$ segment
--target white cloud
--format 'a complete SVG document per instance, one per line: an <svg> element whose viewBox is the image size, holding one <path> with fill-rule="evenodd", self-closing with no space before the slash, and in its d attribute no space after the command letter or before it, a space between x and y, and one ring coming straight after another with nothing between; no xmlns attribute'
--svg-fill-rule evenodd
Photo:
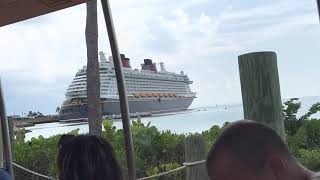
<svg viewBox="0 0 320 180"><path fill-rule="evenodd" d="M318 23L317 15L310 2L295 0L275 1L264 6L248 7L237 7L227 2L225 8L219 9L212 5L218 1L198 0L179 0L174 2L167 0L144 0L140 1L128 0L112 0L111 4L120 50L132 58L132 64L137 68L144 57L151 57L158 61L164 61L167 65L167 69L178 72L182 69L186 71L194 81L193 89L198 92L197 105L201 105L240 101L240 86L238 76L236 60L238 54L252 50L268 41L279 39L284 35L300 33L306 28L313 27ZM30 96L47 91L54 96L64 94L65 88L72 79L77 69L86 64L86 50L84 34L86 9L84 4L76 7L26 21L22 23L0 28L0 71L7 79L14 81L13 85L18 89L17 93L22 94L27 89ZM106 30L101 8L99 4L98 14L99 18L99 48L110 54ZM198 7L199 12L190 12L193 7ZM205 9L211 6L210 10Z"/></svg>

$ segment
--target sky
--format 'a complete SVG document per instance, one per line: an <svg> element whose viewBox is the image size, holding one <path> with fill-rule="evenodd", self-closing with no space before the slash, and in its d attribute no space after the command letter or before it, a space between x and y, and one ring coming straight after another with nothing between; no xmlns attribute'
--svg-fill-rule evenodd
<svg viewBox="0 0 320 180"><path fill-rule="evenodd" d="M192 91L197 92L197 98L191 107L197 107L241 102L241 92L238 65L238 56L245 53L260 51L273 51L277 53L282 98L309 96L319 96L320 86L318 79L320 75L320 27L315 0L272 0L268 1L262 0L191 0L110 0L120 51L130 57L133 68L139 68L144 58L150 58L157 62L164 62L168 71L178 72L184 70L194 82L191 86ZM65 98L65 91L72 80L77 70L86 64L85 24L86 12L86 6L84 4L0 28L0 74L4 90L8 115L21 114L30 110L52 114ZM111 54L100 2L98 4L99 40L99 50L104 51L108 56Z"/></svg>

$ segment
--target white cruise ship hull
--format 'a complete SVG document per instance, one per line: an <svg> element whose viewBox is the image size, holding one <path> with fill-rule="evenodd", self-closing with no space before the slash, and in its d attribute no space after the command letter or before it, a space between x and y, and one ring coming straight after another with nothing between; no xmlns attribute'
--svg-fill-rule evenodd
<svg viewBox="0 0 320 180"><path fill-rule="evenodd" d="M161 98L139 99L132 99L128 100L129 108L130 113L163 113L168 112L185 110L189 108L193 101L195 97L177 97L175 98ZM66 100L63 104L60 111L59 116L59 120L83 120L87 119L88 113L87 105L85 99L80 99L81 102L77 101L77 103L72 103L73 99L69 100ZM115 99L101 99L101 111L102 115L106 115L121 114L119 100Z"/></svg>

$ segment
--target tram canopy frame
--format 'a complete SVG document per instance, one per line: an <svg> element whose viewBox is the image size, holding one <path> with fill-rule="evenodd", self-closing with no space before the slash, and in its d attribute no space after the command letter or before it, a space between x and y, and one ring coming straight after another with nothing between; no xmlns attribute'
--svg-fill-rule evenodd
<svg viewBox="0 0 320 180"><path fill-rule="evenodd" d="M128 170L128 176L129 180L136 180L135 167L133 157L133 148L132 137L129 118L129 113L128 102L125 87L124 79L118 45L113 23L109 1L110 0L101 0L106 24L109 37L109 41L113 58L117 80L120 102L125 141ZM0 0L0 27L4 26L28 19L77 5L88 1L90 0ZM0 149L0 156L4 156L4 165L14 179L11 147L10 140L8 122L5 109L4 95L2 90L1 81L0 82L0 131L2 147L0 146L3 150ZM317 0L318 13L320 19L320 0Z"/></svg>
<svg viewBox="0 0 320 180"><path fill-rule="evenodd" d="M125 146L127 158L128 174L128 180L135 180L136 178L132 137L130 124L128 102L126 93L123 73L118 45L114 27L109 2L109 0L101 0L106 25L109 37L109 40L113 58L115 69L119 94L121 111L124 134ZM89 1L90 0L6 0L0 2L0 27L38 16L60 10ZM3 155L7 163L5 163L7 169L14 179L12 157L7 116L5 110L4 96L0 92L0 105L1 133L3 145L3 152L0 151ZM29 9L28 13L25 9Z"/></svg>

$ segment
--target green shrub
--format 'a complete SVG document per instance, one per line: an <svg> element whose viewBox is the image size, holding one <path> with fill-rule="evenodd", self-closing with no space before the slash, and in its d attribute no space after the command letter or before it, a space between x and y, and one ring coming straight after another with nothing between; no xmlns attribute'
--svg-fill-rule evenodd
<svg viewBox="0 0 320 180"><path fill-rule="evenodd" d="M184 161L184 145L186 135L182 134L176 134L169 131L160 131L155 126L151 126L151 123L143 124L140 119L132 122L132 129L135 155L134 155L138 177L143 177L174 169L182 165ZM317 119L310 119L311 115L317 113L320 108L319 102L312 106L307 113L299 118L296 115L302 104L296 99L292 99L285 103L283 109L285 121L287 137L287 141L290 151L296 156L298 160L308 168L312 170L320 170L320 121ZM61 135L53 136L49 138L44 138L40 136L37 138L33 138L29 141L25 142L25 132L22 128L18 133L15 140L13 154L15 162L27 168L43 174L55 177L57 176L56 158L57 154L57 144ZM127 173L126 164L126 156L122 129L117 129L110 120L103 121L104 130L102 136L111 143L114 148L125 175ZM204 131L200 134L207 142L207 152L224 128L231 124L227 122L221 127L215 125L208 130ZM15 168L16 180L27 180L38 179L25 172ZM184 179L185 173L183 171L159 178L155 178L160 180L165 179ZM69 133L77 135L78 129Z"/></svg>

